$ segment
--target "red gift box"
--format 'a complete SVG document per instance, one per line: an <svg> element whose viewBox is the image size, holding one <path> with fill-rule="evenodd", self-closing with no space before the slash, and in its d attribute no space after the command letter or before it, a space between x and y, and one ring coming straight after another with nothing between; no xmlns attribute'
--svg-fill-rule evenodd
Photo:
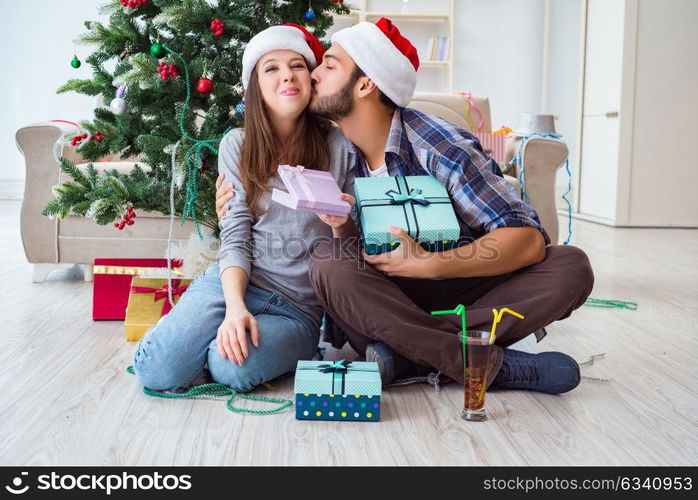
<svg viewBox="0 0 698 500"><path fill-rule="evenodd" d="M143 273L154 268L167 268L167 259L104 259L94 259L93 273L94 277L93 288L93 320L124 320L126 316L126 310L128 303L131 280L134 275ZM182 263L173 259L172 264L175 273Z"/></svg>

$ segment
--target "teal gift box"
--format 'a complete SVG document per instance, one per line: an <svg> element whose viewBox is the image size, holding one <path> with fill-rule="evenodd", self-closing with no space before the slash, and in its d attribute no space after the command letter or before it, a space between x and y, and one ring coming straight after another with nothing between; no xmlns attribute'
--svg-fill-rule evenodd
<svg viewBox="0 0 698 500"><path fill-rule="evenodd" d="M460 227L445 186L429 175L416 176L376 177L355 178L355 194L362 241L367 254L374 255L393 250L399 245L399 239L389 232L388 226L401 227L427 251L441 251L455 247L460 234Z"/></svg>
<svg viewBox="0 0 698 500"><path fill-rule="evenodd" d="M376 421L380 420L381 381L377 363L373 362L353 362L341 360L339 361L298 361L294 385L296 418L302 420Z"/></svg>

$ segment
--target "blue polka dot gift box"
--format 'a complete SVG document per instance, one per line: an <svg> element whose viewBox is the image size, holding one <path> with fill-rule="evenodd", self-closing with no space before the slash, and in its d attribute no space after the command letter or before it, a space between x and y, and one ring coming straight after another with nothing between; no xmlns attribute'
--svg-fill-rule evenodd
<svg viewBox="0 0 698 500"><path fill-rule="evenodd" d="M339 361L298 361L294 384L296 418L300 420L376 421L380 420L381 380L376 362L356 362L341 360Z"/></svg>
<svg viewBox="0 0 698 500"><path fill-rule="evenodd" d="M391 226L401 227L427 251L443 251L454 247L460 235L460 227L449 196L445 186L436 179L428 175L423 176L365 177L355 179L355 192L357 212L363 245L367 254L374 255L394 250L400 243L399 239L391 234L388 229Z"/></svg>

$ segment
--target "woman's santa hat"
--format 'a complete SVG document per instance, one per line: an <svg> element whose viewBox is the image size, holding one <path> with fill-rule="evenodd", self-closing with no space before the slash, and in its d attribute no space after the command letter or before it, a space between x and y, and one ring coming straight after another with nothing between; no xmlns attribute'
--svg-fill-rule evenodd
<svg viewBox="0 0 698 500"><path fill-rule="evenodd" d="M331 40L343 47L362 71L376 83L377 87L399 107L405 107L412 98L416 85L419 58L416 50L409 40L401 35L397 27L387 18L382 18L374 24L369 22L361 22L349 28L342 29L334 34Z"/></svg>
<svg viewBox="0 0 698 500"><path fill-rule="evenodd" d="M242 60L242 79L243 87L247 87L253 69L261 57L269 52L277 50L290 50L300 53L308 63L311 70L319 64L324 54L324 48L317 38L303 27L296 24L289 23L282 25L269 27L255 35L248 43L245 49Z"/></svg>

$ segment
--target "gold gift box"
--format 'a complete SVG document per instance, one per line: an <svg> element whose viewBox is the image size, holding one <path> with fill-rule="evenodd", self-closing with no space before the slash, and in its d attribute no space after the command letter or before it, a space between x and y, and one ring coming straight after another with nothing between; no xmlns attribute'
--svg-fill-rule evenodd
<svg viewBox="0 0 698 500"><path fill-rule="evenodd" d="M154 325L164 316L163 309L168 298L167 293L168 280L159 278L143 278L133 276L124 325L127 341L139 341L148 329ZM183 288L189 286L192 280L188 279L172 279L173 299L175 304L179 301ZM140 287L154 289L149 292L137 292L132 289L135 287ZM158 296L156 299L156 291Z"/></svg>

